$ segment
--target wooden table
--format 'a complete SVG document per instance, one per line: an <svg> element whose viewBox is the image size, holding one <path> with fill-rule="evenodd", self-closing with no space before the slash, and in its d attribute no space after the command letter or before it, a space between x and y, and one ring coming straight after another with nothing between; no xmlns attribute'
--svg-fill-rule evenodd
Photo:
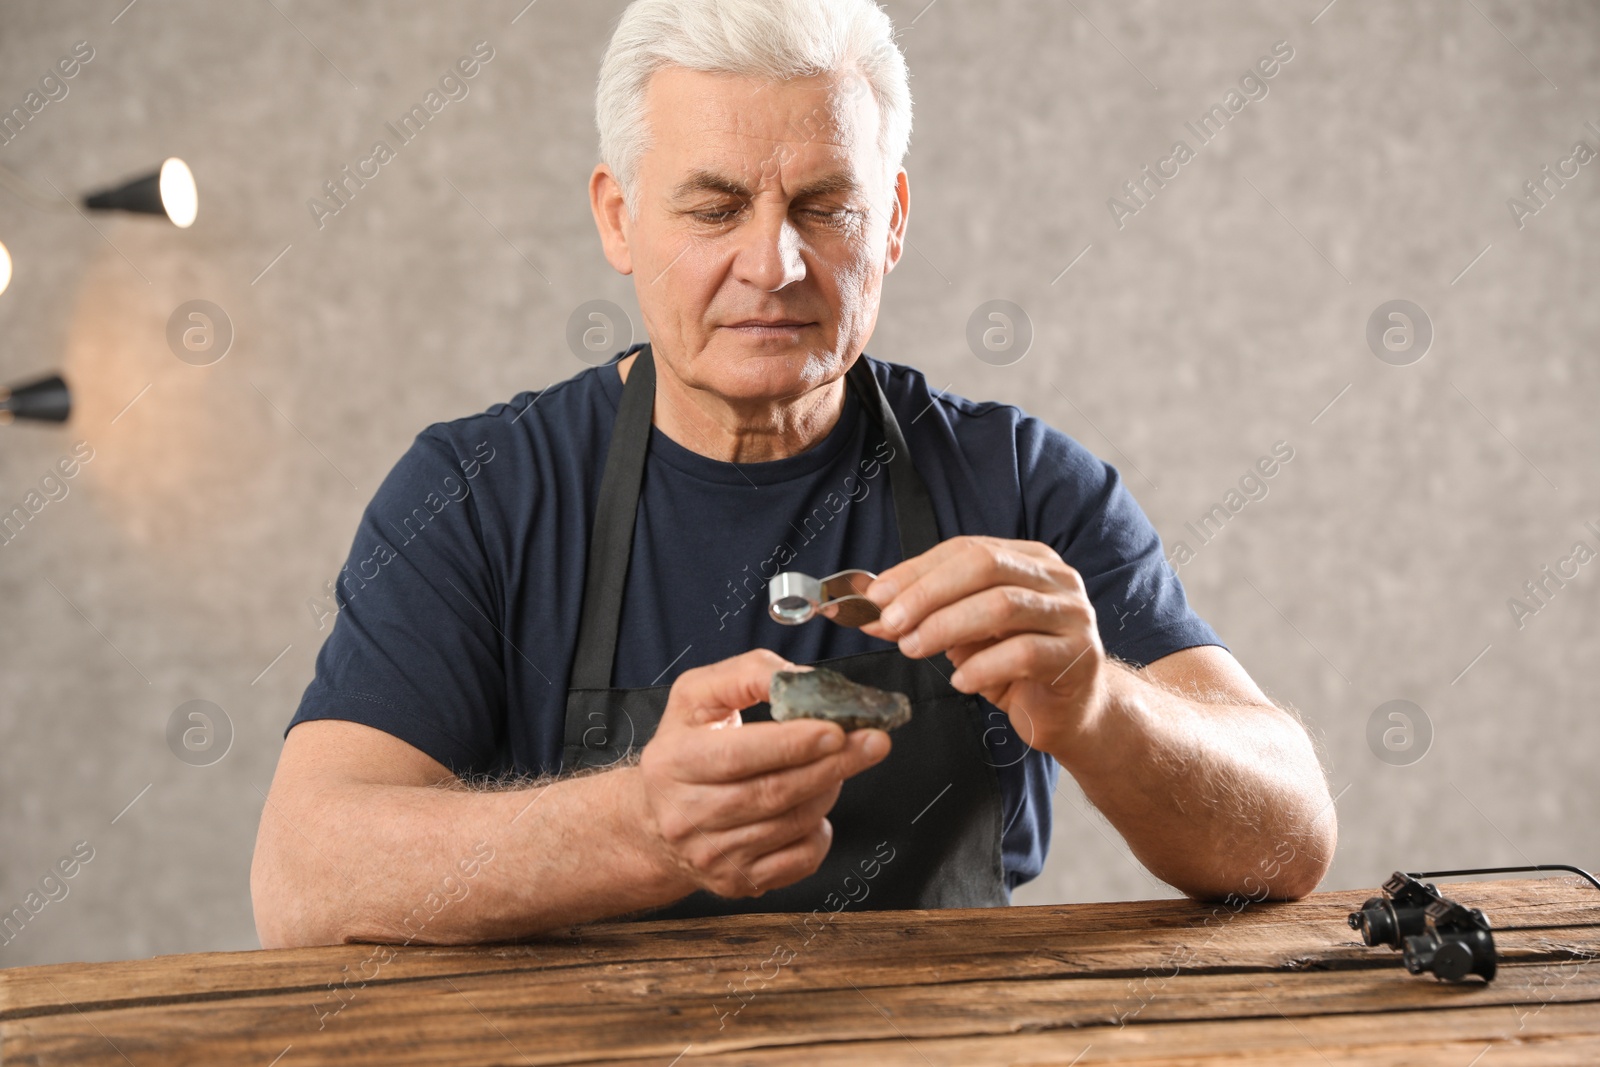
<svg viewBox="0 0 1600 1067"><path fill-rule="evenodd" d="M1449 1067L1600 1063L1600 893L1575 877L1440 885L1446 895L1487 911L1497 931L1501 970L1493 983L1453 985L1407 974L1396 951L1365 947L1344 920L1369 892L1325 892L1298 902L1231 907L1180 900L946 911L782 915L589 925L523 944L460 948L345 946L300 950L193 954L115 963L41 966L0 972L0 1058L7 1064L150 1065L583 1064L928 1065L1017 1064L1441 1064Z"/></svg>

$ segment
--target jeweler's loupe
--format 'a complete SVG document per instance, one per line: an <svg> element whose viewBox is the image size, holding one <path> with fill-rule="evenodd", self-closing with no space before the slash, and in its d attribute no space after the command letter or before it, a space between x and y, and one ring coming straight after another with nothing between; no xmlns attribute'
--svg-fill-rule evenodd
<svg viewBox="0 0 1600 1067"><path fill-rule="evenodd" d="M840 625L858 628L879 619L879 607L864 596L865 591L877 575L865 570L851 569L820 579L798 572L783 572L772 578L769 584L769 614L775 621L787 625L799 625L819 614Z"/></svg>

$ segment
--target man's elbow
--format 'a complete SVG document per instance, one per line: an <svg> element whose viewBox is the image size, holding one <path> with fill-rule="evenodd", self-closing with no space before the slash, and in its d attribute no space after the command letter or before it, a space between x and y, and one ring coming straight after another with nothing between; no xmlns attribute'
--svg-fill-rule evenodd
<svg viewBox="0 0 1600 1067"><path fill-rule="evenodd" d="M1326 776L1313 752L1312 759L1315 772L1307 775L1312 783L1303 788L1308 815L1297 824L1300 829L1274 848L1286 856L1284 877L1280 895L1274 894L1278 899L1298 900L1314 892L1329 872L1336 852L1338 836L1338 817L1335 798L1330 792Z"/></svg>
<svg viewBox="0 0 1600 1067"><path fill-rule="evenodd" d="M1321 810L1311 821L1308 829L1286 837L1273 845L1251 876L1246 878L1247 891L1254 898L1265 892L1265 899L1292 901L1301 899L1314 892L1326 876L1331 866L1337 846L1337 817L1331 798L1325 798Z"/></svg>
<svg viewBox="0 0 1600 1067"><path fill-rule="evenodd" d="M1227 904L1235 909L1270 901L1283 902L1300 900L1314 892L1326 874L1328 864L1316 856L1303 853L1292 862L1282 863L1269 856L1256 865L1208 878L1188 880L1169 880L1180 892L1198 902Z"/></svg>
<svg viewBox="0 0 1600 1067"><path fill-rule="evenodd" d="M1266 839L1244 856L1236 857L1225 866L1213 867L1203 876L1171 883L1186 895L1199 901L1227 903L1236 907L1269 901L1295 901L1314 893L1330 869L1337 844L1337 822L1330 802L1322 815L1314 819L1308 827L1274 840Z"/></svg>
<svg viewBox="0 0 1600 1067"><path fill-rule="evenodd" d="M1288 887L1290 891L1284 899L1299 899L1312 893L1322 882L1331 867L1336 850L1338 837L1337 818L1330 799L1328 803L1328 816L1317 826L1297 858L1303 861L1293 868L1298 878Z"/></svg>
<svg viewBox="0 0 1600 1067"><path fill-rule="evenodd" d="M297 948L333 943L303 937L305 926L289 919L284 913L284 909L275 902L264 902L260 895L254 895L253 908L258 939L263 950Z"/></svg>
<svg viewBox="0 0 1600 1067"><path fill-rule="evenodd" d="M258 835L250 873L251 902L258 939L265 950L339 944L346 940L327 895L327 885L320 885L302 872L293 851L264 827Z"/></svg>
<svg viewBox="0 0 1600 1067"><path fill-rule="evenodd" d="M1314 893L1331 868L1337 845L1338 824L1335 800L1309 734L1300 727L1301 762L1294 777L1284 782L1274 802L1283 814L1279 820L1265 820L1263 825L1275 823L1275 828L1266 832L1275 835L1261 840L1255 865L1241 875L1242 894L1253 900L1295 901Z"/></svg>
<svg viewBox="0 0 1600 1067"><path fill-rule="evenodd" d="M1331 863L1331 844L1325 859L1320 853L1302 853L1295 863L1285 866L1280 877L1275 883L1264 879L1257 879L1258 883L1267 887L1267 899L1283 901L1294 901L1302 899L1314 893L1325 877Z"/></svg>
<svg viewBox="0 0 1600 1067"><path fill-rule="evenodd" d="M318 925L307 912L302 896L289 884L279 866L264 858L262 849L258 846L251 868L251 899L257 935L263 949L278 949L337 943L337 939L319 935Z"/></svg>

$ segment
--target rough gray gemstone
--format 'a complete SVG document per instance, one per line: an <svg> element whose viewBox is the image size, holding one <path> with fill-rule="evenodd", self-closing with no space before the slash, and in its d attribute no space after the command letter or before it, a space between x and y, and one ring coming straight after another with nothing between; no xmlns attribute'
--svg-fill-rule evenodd
<svg viewBox="0 0 1600 1067"><path fill-rule="evenodd" d="M800 718L813 718L836 722L847 731L870 727L888 730L903 724L911 719L911 703L905 694L855 683L837 672L821 667L805 671L775 671L770 682L769 697L772 718L777 722Z"/></svg>

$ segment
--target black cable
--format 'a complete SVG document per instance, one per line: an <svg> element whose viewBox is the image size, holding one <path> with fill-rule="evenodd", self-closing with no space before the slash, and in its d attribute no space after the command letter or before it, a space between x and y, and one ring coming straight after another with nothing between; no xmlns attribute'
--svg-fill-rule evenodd
<svg viewBox="0 0 1600 1067"><path fill-rule="evenodd" d="M1479 874L1506 873L1557 870L1576 874L1600 890L1600 879L1578 867L1562 864L1538 864L1536 865L1423 872L1406 872L1408 876L1420 880L1424 878ZM1501 931L1582 928L1596 926L1600 923L1558 923L1554 924L1538 924L1497 927Z"/></svg>
<svg viewBox="0 0 1600 1067"><path fill-rule="evenodd" d="M1406 872L1409 877L1420 879L1432 877L1555 870L1565 871L1578 875L1600 891L1600 879L1579 867L1562 864L1538 864L1536 865L1422 872Z"/></svg>

